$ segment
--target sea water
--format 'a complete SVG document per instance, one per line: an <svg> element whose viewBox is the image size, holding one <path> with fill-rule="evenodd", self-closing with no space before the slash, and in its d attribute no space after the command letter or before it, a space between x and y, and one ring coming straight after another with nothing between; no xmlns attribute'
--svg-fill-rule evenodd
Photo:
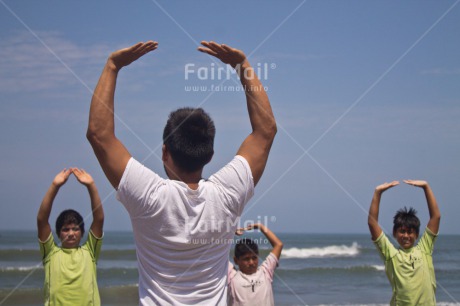
<svg viewBox="0 0 460 306"><path fill-rule="evenodd" d="M273 284L276 305L388 305L391 297L391 288L386 276L383 264L368 234L277 234L284 244L280 263L275 274ZM43 290L44 272L38 249L37 235L35 231L1 231L0 236L0 305L43 305ZM132 232L106 232L97 269L102 305L138 305L138 276L135 248ZM460 235L444 235L440 234L436 242L433 256L437 283L437 291L436 296L438 305L460 305ZM260 263L269 253L271 247L262 234L249 234L260 243ZM230 252L229 259L233 258Z"/></svg>

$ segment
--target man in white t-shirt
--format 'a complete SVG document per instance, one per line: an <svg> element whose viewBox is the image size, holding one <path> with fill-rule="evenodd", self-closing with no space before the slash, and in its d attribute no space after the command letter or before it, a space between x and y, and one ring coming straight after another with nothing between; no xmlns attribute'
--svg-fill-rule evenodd
<svg viewBox="0 0 460 306"><path fill-rule="evenodd" d="M171 113L163 133L162 159L168 179L164 179L134 159L114 134L114 96L117 77L119 70L157 48L158 42L148 41L114 52L109 56L92 98L87 136L103 170L113 187L117 189L117 196L129 213L133 227L139 270L139 297L141 305L225 305L227 297L227 279L228 255L238 220L264 170L276 131L276 124L266 92L243 52L225 45L203 41L198 50L231 65L238 74L245 92L252 132L243 142L233 160L207 180L202 178L203 167L212 159L215 128L212 120L202 109L182 108Z"/></svg>

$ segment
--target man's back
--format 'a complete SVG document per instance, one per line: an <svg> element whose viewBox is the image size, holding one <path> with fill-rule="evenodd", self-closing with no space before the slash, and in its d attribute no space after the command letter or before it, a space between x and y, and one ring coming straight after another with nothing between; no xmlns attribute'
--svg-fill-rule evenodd
<svg viewBox="0 0 460 306"><path fill-rule="evenodd" d="M200 181L198 189L192 190L183 182L163 179L133 159L130 160L120 183L117 196L129 212L133 227L139 265L140 282L139 289L141 302L147 305L156 304L176 304L193 305L205 302L216 305L226 303L226 276L229 250L236 226L244 206L253 194L253 181L249 165L244 158L237 156L227 165L207 180Z"/></svg>

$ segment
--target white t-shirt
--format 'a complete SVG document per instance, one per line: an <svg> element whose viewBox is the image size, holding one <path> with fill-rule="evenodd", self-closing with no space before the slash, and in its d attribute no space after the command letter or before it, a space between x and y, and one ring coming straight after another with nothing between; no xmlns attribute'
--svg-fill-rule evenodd
<svg viewBox="0 0 460 306"><path fill-rule="evenodd" d="M232 161L208 179L200 181L197 190L191 189L182 181L163 179L131 157L124 172L117 191L117 198L125 207L130 215L135 239L139 271L139 296L141 305L225 305L227 297L227 278L228 256L235 230L244 206L253 195L254 183L249 165L243 157L237 155Z"/></svg>
<svg viewBox="0 0 460 306"><path fill-rule="evenodd" d="M277 257L272 253L270 253L262 264L260 265L255 273L248 275L234 269L233 264L229 263L228 274L229 298L229 305L234 306L252 305L253 306L257 305L266 306L274 305L274 299L272 287L273 275L278 263Z"/></svg>

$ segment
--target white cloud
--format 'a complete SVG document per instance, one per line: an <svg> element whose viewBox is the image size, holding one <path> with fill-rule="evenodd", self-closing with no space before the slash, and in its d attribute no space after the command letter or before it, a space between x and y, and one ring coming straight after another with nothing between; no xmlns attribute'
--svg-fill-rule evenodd
<svg viewBox="0 0 460 306"><path fill-rule="evenodd" d="M76 82L85 87L85 81L94 69L101 70L101 64L109 53L110 48L103 44L86 46L77 44L63 37L58 32L39 32L35 33L43 42L38 41L32 34L25 31L19 31L13 33L0 42L0 91L14 93L23 92L33 92L52 89L61 89L67 86L74 86Z"/></svg>

